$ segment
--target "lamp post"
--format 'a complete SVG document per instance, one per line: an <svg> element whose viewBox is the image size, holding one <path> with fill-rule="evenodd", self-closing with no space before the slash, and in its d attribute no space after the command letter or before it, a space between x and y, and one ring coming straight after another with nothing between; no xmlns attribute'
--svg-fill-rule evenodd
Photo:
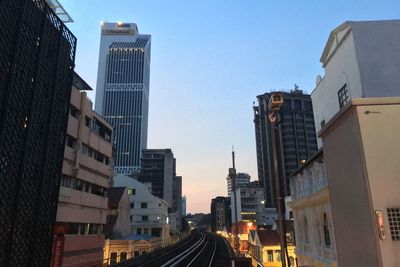
<svg viewBox="0 0 400 267"><path fill-rule="evenodd" d="M276 138L277 132L277 116L281 106L284 101L282 93L272 93L268 105L268 117L271 127L272 156L273 160L274 180L274 185L276 201L276 207L278 215L278 225L281 251L280 252L281 257L282 267L286 267L286 246L284 221L283 212L283 199L281 195L280 184L279 168L278 163L278 157L277 146L278 146ZM289 266L290 267L290 262L288 262Z"/></svg>

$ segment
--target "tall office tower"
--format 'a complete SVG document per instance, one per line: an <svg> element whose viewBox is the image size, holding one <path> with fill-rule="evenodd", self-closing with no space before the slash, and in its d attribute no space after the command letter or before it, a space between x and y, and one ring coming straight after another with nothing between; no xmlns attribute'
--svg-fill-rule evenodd
<svg viewBox="0 0 400 267"><path fill-rule="evenodd" d="M139 34L137 25L133 23L103 23L101 27L101 35L99 59L95 110L103 116L113 127L115 131L116 152L115 169L116 173L131 174L139 170L140 162L141 150L147 147L148 110L149 98L149 87L150 65L151 36L147 35Z"/></svg>
<svg viewBox="0 0 400 267"><path fill-rule="evenodd" d="M65 245L60 247L59 252L64 252L52 256L66 266L72 266L77 263L83 266L102 265L103 250L104 242L103 227L107 222L108 204L107 189L111 186L112 168L112 144L111 140L112 128L100 115L93 111L91 101L87 97L86 91L93 89L76 73L74 74L70 105L70 116L69 116L66 142L57 213L57 228L64 227L65 236L61 236Z"/></svg>
<svg viewBox="0 0 400 267"><path fill-rule="evenodd" d="M148 184L151 188L152 194L168 202L168 203L172 208L173 198L173 188L175 173L175 159L171 150L172 149L146 149L142 151L141 166L141 171L138 178L139 181L145 184Z"/></svg>
<svg viewBox="0 0 400 267"><path fill-rule="evenodd" d="M52 231L56 216L57 204L63 159L75 55L76 39L47 4L41 0L2 0L0 4L0 169L0 266L50 266L53 235Z"/></svg>
<svg viewBox="0 0 400 267"><path fill-rule="evenodd" d="M281 179L281 195L286 196L290 194L290 176L301 164L301 162L305 160L317 151L317 145L312 105L310 95L305 94L297 88L289 92L281 92L285 100L281 108L281 123L279 123L279 135L277 139L280 146L278 150L279 162L279 171ZM257 159L259 183L265 188L265 201L266 207L276 207L274 190L271 133L271 128L268 119L268 104L271 93L267 93L257 96L258 106L253 106L255 128Z"/></svg>
<svg viewBox="0 0 400 267"><path fill-rule="evenodd" d="M242 188L247 186L247 185L250 181L251 176L249 174L245 173L237 173L236 178L236 187L238 188ZM232 188L232 183L231 178L229 175L226 177L227 181L227 190L228 196L231 196Z"/></svg>
<svg viewBox="0 0 400 267"><path fill-rule="evenodd" d="M181 219L180 203L182 195L182 176L176 176L176 161L171 150L172 149L146 149L142 151L141 166L141 170L138 179L141 182L148 185L151 189L152 194L164 200L169 204L169 208L171 231L179 231L181 226L180 217Z"/></svg>

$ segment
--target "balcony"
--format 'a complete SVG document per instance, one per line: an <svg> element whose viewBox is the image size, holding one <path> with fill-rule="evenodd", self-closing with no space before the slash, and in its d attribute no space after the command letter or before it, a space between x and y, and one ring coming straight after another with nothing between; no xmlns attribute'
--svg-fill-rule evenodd
<svg viewBox="0 0 400 267"><path fill-rule="evenodd" d="M85 192L80 191L65 187L61 186L60 188L59 197L59 201L62 202L81 206L106 210L108 209L108 198Z"/></svg>
<svg viewBox="0 0 400 267"><path fill-rule="evenodd" d="M79 123L78 119L74 117L71 115L69 115L68 122L67 130L67 134L68 134L76 139L78 135L78 131Z"/></svg>
<svg viewBox="0 0 400 267"><path fill-rule="evenodd" d="M315 194L328 187L328 184L324 167L323 163L315 162L310 168L305 169L297 174L292 178L290 182L291 192L291 196L293 200L297 200L302 198L309 197Z"/></svg>
<svg viewBox="0 0 400 267"><path fill-rule="evenodd" d="M83 154L82 153L80 159L80 164L94 171L95 171L99 172L106 176L110 176L111 174L111 167L108 165L103 164L105 163L100 162L95 159L91 157L89 157Z"/></svg>

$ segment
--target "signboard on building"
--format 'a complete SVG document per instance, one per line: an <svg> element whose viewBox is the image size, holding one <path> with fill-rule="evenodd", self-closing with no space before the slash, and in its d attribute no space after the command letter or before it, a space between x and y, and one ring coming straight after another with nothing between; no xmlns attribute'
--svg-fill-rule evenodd
<svg viewBox="0 0 400 267"><path fill-rule="evenodd" d="M54 226L53 233L54 234L53 241L52 254L51 263L50 267L61 267L62 265L63 254L64 248L65 239L64 234L65 234L67 230L67 226L63 224L57 224Z"/></svg>

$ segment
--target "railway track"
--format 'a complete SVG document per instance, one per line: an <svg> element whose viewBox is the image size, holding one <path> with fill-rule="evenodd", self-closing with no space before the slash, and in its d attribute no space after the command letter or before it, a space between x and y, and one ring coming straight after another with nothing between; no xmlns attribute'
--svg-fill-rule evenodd
<svg viewBox="0 0 400 267"><path fill-rule="evenodd" d="M171 247L165 248L155 252L132 259L113 266L118 267L126 267L124 266L134 267L138 266L143 267L154 267L158 266L163 267L219 267L230 266L230 254L225 242L221 237L211 233L193 232L191 236Z"/></svg>

